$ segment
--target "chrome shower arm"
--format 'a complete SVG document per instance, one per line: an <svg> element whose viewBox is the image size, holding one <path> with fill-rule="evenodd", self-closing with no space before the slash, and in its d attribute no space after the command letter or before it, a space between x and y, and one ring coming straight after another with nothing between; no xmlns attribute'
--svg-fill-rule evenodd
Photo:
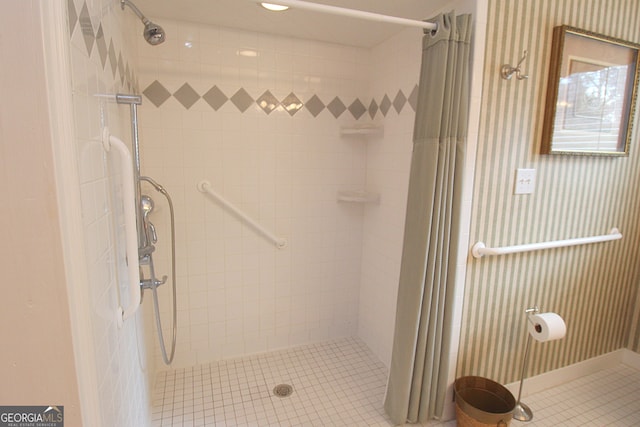
<svg viewBox="0 0 640 427"><path fill-rule="evenodd" d="M157 45L165 41L165 33L162 27L150 21L137 7L134 3L129 0L119 0L123 11L127 5L131 9L142 22L144 26L143 36L148 43L152 45Z"/></svg>
<svg viewBox="0 0 640 427"><path fill-rule="evenodd" d="M123 10L125 9L125 5L130 7L132 10L145 25L149 22L150 22L142 12L129 0L120 0L121 8Z"/></svg>

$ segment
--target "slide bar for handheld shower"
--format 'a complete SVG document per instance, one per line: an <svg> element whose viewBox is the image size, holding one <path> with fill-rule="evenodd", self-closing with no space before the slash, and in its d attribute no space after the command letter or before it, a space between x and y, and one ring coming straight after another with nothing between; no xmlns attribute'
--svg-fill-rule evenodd
<svg viewBox="0 0 640 427"><path fill-rule="evenodd" d="M243 212L237 207L213 190L209 181L203 180L198 183L197 187L200 192L209 194L211 196L224 207L260 234L265 237L275 245L279 249L283 249L287 244L286 239L276 236Z"/></svg>
<svg viewBox="0 0 640 427"><path fill-rule="evenodd" d="M392 16L376 13L339 7L298 0L269 0L269 3L300 9L308 10L325 13L344 16L379 22L412 26L434 31L437 30L437 24L434 23ZM264 1L258 0L250 0L256 3L261 3Z"/></svg>
<svg viewBox="0 0 640 427"><path fill-rule="evenodd" d="M138 248L141 253L150 246L144 231L142 213L140 212L141 206L141 197L142 193L140 179L141 172L139 135L138 128L137 106L142 104L142 99L140 95L124 94L115 94L117 104L130 104L131 126L133 153L133 163L135 184L136 219L138 238Z"/></svg>
<svg viewBox="0 0 640 427"><path fill-rule="evenodd" d="M142 103L142 99L140 95L126 94L116 94L115 97L117 103L120 104L130 104L141 105Z"/></svg>

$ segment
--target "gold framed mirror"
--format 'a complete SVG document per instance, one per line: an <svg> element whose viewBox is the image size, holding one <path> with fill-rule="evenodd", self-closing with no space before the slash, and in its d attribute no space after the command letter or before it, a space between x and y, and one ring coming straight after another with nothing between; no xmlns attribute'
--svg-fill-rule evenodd
<svg viewBox="0 0 640 427"><path fill-rule="evenodd" d="M637 96L640 61L638 44L564 25L554 28L542 137L541 154L548 154L628 156Z"/></svg>

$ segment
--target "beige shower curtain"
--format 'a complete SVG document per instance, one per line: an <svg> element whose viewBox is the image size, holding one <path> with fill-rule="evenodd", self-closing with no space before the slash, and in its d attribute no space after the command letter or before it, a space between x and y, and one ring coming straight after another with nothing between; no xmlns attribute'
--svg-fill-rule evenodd
<svg viewBox="0 0 640 427"><path fill-rule="evenodd" d="M459 222L469 100L468 77L471 30L471 15L457 16L452 12L430 20L438 24L437 31L426 34L423 39L423 51L411 166L392 358L384 407L394 423L421 422L442 416L448 376L452 313L456 265Z"/></svg>

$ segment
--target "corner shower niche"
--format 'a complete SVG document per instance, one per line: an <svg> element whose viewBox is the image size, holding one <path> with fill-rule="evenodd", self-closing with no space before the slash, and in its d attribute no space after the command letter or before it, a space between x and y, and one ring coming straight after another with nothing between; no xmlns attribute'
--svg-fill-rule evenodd
<svg viewBox="0 0 640 427"><path fill-rule="evenodd" d="M381 138L384 134L384 125L375 123L366 123L362 124L357 124L341 127L340 132L341 136L351 140L359 140L364 142L368 142L374 138ZM345 203L376 204L380 202L380 193L363 189L353 189L351 190L341 190L337 192L337 201Z"/></svg>

